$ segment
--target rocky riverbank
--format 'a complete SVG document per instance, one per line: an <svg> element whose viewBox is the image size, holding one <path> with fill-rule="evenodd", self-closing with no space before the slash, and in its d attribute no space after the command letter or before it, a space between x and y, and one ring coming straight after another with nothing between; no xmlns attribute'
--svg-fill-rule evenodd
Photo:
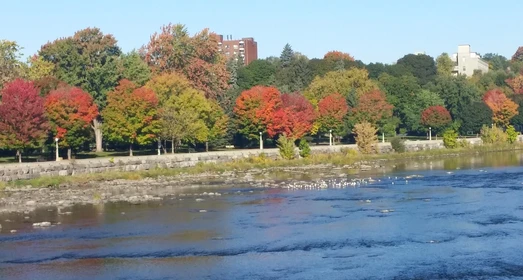
<svg viewBox="0 0 523 280"><path fill-rule="evenodd" d="M333 177L346 176L351 173L381 169L385 167L378 163L361 162L350 166L335 167L330 165L320 165L296 167L261 169L255 169L243 172L204 173L195 175L182 175L174 177L147 178L142 180L118 180L99 182L93 182L77 185L61 185L57 187L49 187L35 188L30 186L22 187L6 187L0 194L0 213L24 212L28 213L38 208L53 207L57 208L60 213L66 215L68 208L76 204L95 204L117 202L127 202L133 204L138 204L150 201L158 201L170 196L203 195L220 195L219 190L220 186L228 186L232 184L242 187L284 187L291 182L302 181L308 181ZM216 192L197 193L199 188L215 188Z"/></svg>

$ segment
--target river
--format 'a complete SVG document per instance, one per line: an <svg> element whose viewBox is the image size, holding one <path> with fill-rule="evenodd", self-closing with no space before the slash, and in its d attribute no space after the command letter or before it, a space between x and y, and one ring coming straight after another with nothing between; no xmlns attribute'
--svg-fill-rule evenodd
<svg viewBox="0 0 523 280"><path fill-rule="evenodd" d="M0 234L0 279L288 279L506 279L523 278L523 173L521 155L514 153L492 153L487 155L452 158L439 161L409 161L397 165L392 172L354 175L345 174L312 183L290 181L297 188L255 188L235 185L187 190L186 194L168 197L160 201L134 205L123 203L108 203L104 205L77 205L60 215L53 209L42 209L30 214L11 214L0 216L3 228ZM51 221L54 226L47 228L32 228L32 221ZM220 195L193 195L218 191Z"/></svg>

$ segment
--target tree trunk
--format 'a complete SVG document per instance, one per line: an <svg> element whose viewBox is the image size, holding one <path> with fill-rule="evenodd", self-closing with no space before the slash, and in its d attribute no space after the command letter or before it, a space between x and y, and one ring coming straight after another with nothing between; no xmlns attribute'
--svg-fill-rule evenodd
<svg viewBox="0 0 523 280"><path fill-rule="evenodd" d="M71 151L72 153L71 148L68 148L67 152L68 160L71 160Z"/></svg>
<svg viewBox="0 0 523 280"><path fill-rule="evenodd" d="M96 145L96 152L103 152L102 143L102 130L101 128L102 124L99 119L95 118L93 121L92 129L94 130Z"/></svg>
<svg viewBox="0 0 523 280"><path fill-rule="evenodd" d="M207 153L209 150L208 141L205 142L205 148Z"/></svg>
<svg viewBox="0 0 523 280"><path fill-rule="evenodd" d="M19 163L23 162L22 161L22 154L20 150L17 150L17 152Z"/></svg>
<svg viewBox="0 0 523 280"><path fill-rule="evenodd" d="M316 144L319 145L320 143L320 133L319 132L317 133Z"/></svg>
<svg viewBox="0 0 523 280"><path fill-rule="evenodd" d="M167 140L164 140L163 143L162 147L164 154L167 154L167 147L166 149L167 145Z"/></svg>
<svg viewBox="0 0 523 280"><path fill-rule="evenodd" d="M132 142L129 147L129 156L131 156L132 158L133 155Z"/></svg>
<svg viewBox="0 0 523 280"><path fill-rule="evenodd" d="M176 139L172 138L172 142L171 153L174 154L175 152L175 140Z"/></svg>

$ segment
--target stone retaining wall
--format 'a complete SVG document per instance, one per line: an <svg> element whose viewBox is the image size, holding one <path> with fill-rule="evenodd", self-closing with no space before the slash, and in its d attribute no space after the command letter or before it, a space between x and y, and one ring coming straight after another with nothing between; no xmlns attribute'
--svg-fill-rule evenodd
<svg viewBox="0 0 523 280"><path fill-rule="evenodd" d="M165 155L106 158L92 159L85 159L69 161L6 164L0 165L0 181L7 181L37 178L43 176L68 176L77 174L96 173L111 171L126 171L147 170L157 168L170 168L194 166L199 163L215 163L228 162L253 156L263 153L267 156L273 158L279 157L279 151L276 149L253 149L249 150L235 150L200 153L174 154L175 155L165 154ZM425 141L406 141L405 146L408 151L414 151L432 149L439 149L443 148L443 140ZM332 146L311 146L312 153L338 153L345 149L357 149L357 145L336 145ZM391 143L379 143L378 146L381 153L387 153L392 151ZM482 142L477 138L467 140L475 144Z"/></svg>

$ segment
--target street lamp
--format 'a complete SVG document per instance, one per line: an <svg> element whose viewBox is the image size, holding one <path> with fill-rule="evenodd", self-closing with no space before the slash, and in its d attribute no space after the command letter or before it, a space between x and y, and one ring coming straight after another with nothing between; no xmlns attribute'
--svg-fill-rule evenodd
<svg viewBox="0 0 523 280"><path fill-rule="evenodd" d="M263 150L263 143L262 132L259 132L259 144L260 150Z"/></svg>
<svg viewBox="0 0 523 280"><path fill-rule="evenodd" d="M162 140L158 139L158 155L161 155L161 148L162 144L161 146L161 141Z"/></svg>
<svg viewBox="0 0 523 280"><path fill-rule="evenodd" d="M59 161L59 148L58 144L59 138L55 138L55 153L56 161Z"/></svg>
<svg viewBox="0 0 523 280"><path fill-rule="evenodd" d="M429 127L429 141L431 141L432 140L431 135L431 127Z"/></svg>
<svg viewBox="0 0 523 280"><path fill-rule="evenodd" d="M332 142L332 130L329 130L329 144L331 147L333 143Z"/></svg>

